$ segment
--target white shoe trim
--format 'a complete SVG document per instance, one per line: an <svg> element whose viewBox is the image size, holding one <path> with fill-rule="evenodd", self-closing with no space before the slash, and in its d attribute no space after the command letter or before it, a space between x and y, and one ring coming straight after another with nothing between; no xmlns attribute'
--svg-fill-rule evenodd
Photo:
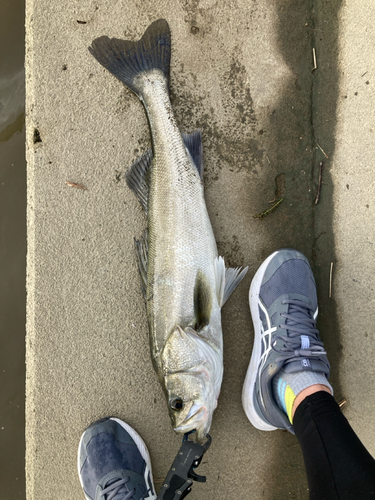
<svg viewBox="0 0 375 500"><path fill-rule="evenodd" d="M267 330L263 332L263 327L260 319L258 306L262 305L259 300L259 295L261 286L266 269L269 263L279 251L276 251L267 258L262 264L256 273L251 284L249 294L249 299L250 307L254 328L254 344L249 366L247 372L244 383L242 395L242 402L245 413L253 426L260 430L267 431L276 430L277 428L267 423L264 419L260 417L254 406L254 393L256 380L260 365L265 361L266 356L261 357L261 343L265 341L265 335L269 336L267 349L267 353L271 347L270 342L270 335L274 330L271 325L268 315L266 314L268 326ZM266 313L265 309L261 309Z"/></svg>
<svg viewBox="0 0 375 500"><path fill-rule="evenodd" d="M77 465L79 479L83 492L85 496L86 500L93 500L92 498L86 495L83 485L80 472L80 452L82 445L83 439L85 432L85 430L80 439L80 440L78 448Z"/></svg>

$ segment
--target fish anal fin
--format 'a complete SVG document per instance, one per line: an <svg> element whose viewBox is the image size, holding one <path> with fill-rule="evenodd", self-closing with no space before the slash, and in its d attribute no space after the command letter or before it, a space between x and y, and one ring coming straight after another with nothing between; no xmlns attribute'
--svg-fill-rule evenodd
<svg viewBox="0 0 375 500"><path fill-rule="evenodd" d="M126 182L136 195L147 215L148 205L149 176L149 171L153 158L153 154L151 148L141 156L135 161L125 175Z"/></svg>
<svg viewBox="0 0 375 500"><path fill-rule="evenodd" d="M191 134L181 133L182 137L184 141L186 147L197 169L201 179L203 182L203 151L201 131L197 130Z"/></svg>
<svg viewBox="0 0 375 500"><path fill-rule="evenodd" d="M195 283L194 292L194 308L196 323L195 328L196 332L200 330L209 323L211 315L212 307L212 294L210 286L208 281L206 277L200 269L197 274Z"/></svg>

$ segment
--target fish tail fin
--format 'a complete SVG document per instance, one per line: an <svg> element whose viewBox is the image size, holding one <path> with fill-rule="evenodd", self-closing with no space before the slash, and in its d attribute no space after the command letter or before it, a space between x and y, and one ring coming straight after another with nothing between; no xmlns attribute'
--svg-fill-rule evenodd
<svg viewBox="0 0 375 500"><path fill-rule="evenodd" d="M140 40L136 42L102 36L94 40L88 50L97 60L102 65L137 95L141 98L141 93L140 86L143 84L136 78L139 74L154 70L160 70L165 76L169 87L170 56L171 48L170 30L167 21L163 19L159 19L149 26Z"/></svg>

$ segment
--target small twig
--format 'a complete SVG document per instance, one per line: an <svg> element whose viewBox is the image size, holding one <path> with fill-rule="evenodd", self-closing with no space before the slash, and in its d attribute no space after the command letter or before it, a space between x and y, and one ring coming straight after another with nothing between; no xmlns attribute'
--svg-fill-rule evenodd
<svg viewBox="0 0 375 500"><path fill-rule="evenodd" d="M317 145L326 158L329 159L329 157L324 151L318 143L317 144Z"/></svg>
<svg viewBox="0 0 375 500"><path fill-rule="evenodd" d="M275 210L278 205L283 201L283 198L281 198L271 207L267 210L261 213L254 215L254 219L255 218L261 219L267 216Z"/></svg>
<svg viewBox="0 0 375 500"><path fill-rule="evenodd" d="M323 166L323 162L320 162L319 169L320 167L319 174L318 189L315 201L315 205L317 205L319 201L320 197L322 181L322 174Z"/></svg>
<svg viewBox="0 0 375 500"><path fill-rule="evenodd" d="M341 410L347 403L347 400L344 398L338 402L338 404Z"/></svg>
<svg viewBox="0 0 375 500"><path fill-rule="evenodd" d="M365 76L368 72L367 70L361 77Z"/></svg>
<svg viewBox="0 0 375 500"><path fill-rule="evenodd" d="M329 287L329 298L331 298L332 294L332 282L333 266L333 262L331 262L330 269Z"/></svg>
<svg viewBox="0 0 375 500"><path fill-rule="evenodd" d="M68 181L66 181L66 183L68 186L83 190L87 190L87 188L81 184L75 183Z"/></svg>
<svg viewBox="0 0 375 500"><path fill-rule="evenodd" d="M313 50L313 58L314 66L312 70L312 72L317 69L317 64L316 53L315 48L311 49Z"/></svg>

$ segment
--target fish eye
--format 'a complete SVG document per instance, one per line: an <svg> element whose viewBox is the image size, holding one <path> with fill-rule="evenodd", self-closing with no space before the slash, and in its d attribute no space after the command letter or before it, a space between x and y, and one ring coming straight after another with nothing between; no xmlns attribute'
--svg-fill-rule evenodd
<svg viewBox="0 0 375 500"><path fill-rule="evenodd" d="M177 411L181 411L183 407L183 402L181 398L177 397L170 401L170 406L173 410Z"/></svg>

